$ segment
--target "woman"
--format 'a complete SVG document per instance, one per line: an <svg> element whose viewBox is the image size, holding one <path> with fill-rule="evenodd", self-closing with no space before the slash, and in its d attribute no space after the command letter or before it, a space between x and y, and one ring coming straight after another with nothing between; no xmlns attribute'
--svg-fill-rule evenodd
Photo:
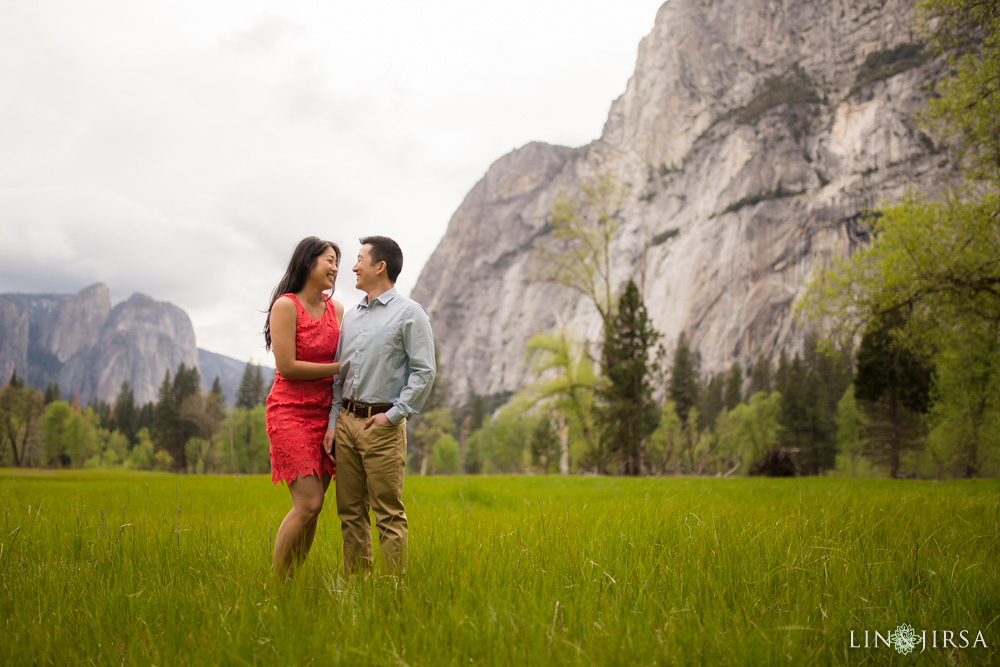
<svg viewBox="0 0 1000 667"><path fill-rule="evenodd" d="M277 372L266 403L266 429L269 440L273 484L286 481L294 504L282 522L277 534L272 567L279 577L288 578L307 555L313 540L325 493L335 474L335 464L322 447L331 402L333 376L338 373L339 365L334 362L344 310L343 305L326 295L334 289L341 253L336 244L310 236L297 244L284 275L272 294L264 333L267 350L273 349Z"/></svg>

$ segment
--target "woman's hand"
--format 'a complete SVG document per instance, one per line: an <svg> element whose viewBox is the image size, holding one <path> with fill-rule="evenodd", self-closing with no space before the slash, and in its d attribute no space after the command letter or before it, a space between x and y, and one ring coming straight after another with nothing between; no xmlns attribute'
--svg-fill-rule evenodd
<svg viewBox="0 0 1000 667"><path fill-rule="evenodd" d="M330 459L335 462L334 445L335 428L328 428L323 437L322 443L323 449Z"/></svg>

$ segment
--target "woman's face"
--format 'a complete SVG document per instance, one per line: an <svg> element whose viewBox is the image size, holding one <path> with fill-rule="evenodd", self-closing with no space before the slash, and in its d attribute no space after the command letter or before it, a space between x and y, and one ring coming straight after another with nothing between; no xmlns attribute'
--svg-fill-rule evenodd
<svg viewBox="0 0 1000 667"><path fill-rule="evenodd" d="M309 282L320 287L324 290L330 290L333 286L339 269L337 263L337 256L333 248L328 246L317 258L309 277Z"/></svg>

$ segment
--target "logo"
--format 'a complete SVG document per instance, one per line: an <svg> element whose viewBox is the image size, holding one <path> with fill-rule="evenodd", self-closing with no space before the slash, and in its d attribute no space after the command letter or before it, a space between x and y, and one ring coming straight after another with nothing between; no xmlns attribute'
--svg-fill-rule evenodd
<svg viewBox="0 0 1000 667"><path fill-rule="evenodd" d="M988 648L982 631L958 630L934 630L930 632L926 630L917 631L908 624L898 624L895 630L884 633L877 630L871 632L867 630L861 631L851 630L849 647L853 649L864 648L893 648L901 655L908 655L920 645L920 654L929 648L936 649L940 648L947 649Z"/></svg>
<svg viewBox="0 0 1000 667"><path fill-rule="evenodd" d="M893 643L898 653L902 655L908 655L916 646L918 642L922 643L922 641L908 623L897 626L895 633L890 634L890 639Z"/></svg>

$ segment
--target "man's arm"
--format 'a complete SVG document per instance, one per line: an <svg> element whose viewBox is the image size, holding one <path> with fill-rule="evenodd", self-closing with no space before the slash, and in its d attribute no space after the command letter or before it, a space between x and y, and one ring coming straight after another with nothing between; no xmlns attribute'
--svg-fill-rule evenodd
<svg viewBox="0 0 1000 667"><path fill-rule="evenodd" d="M343 387L342 374L338 373L334 378L332 393L332 400L328 420L328 430L335 429L337 418L342 402L342 393ZM335 363L340 363L344 339L344 334L343 329L341 329L339 338L337 351L335 357Z"/></svg>
<svg viewBox="0 0 1000 667"><path fill-rule="evenodd" d="M411 318L407 318L403 330L403 343L409 366L409 376L406 384L393 406L385 413L390 422L397 425L403 418L408 418L421 410L431 391L436 374L436 367L433 334L428 316L421 306L415 305Z"/></svg>

